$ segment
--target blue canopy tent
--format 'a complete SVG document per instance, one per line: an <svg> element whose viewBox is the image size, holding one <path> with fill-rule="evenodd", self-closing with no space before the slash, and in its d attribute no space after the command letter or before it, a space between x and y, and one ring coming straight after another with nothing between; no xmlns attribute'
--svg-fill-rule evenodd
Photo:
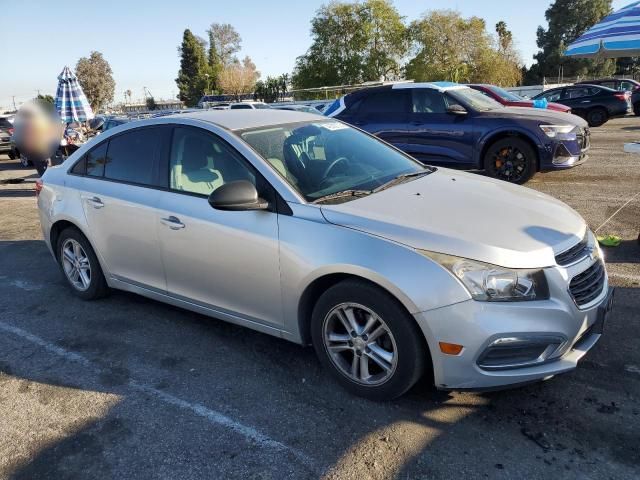
<svg viewBox="0 0 640 480"><path fill-rule="evenodd" d="M582 58L612 58L640 56L640 1L636 1L609 15L588 30L581 36L569 45L565 53L566 56Z"/></svg>
<svg viewBox="0 0 640 480"><path fill-rule="evenodd" d="M76 77L69 67L65 66L58 78L59 81L56 94L55 105L56 110L62 121L66 123L75 122L83 122L94 118L94 114L90 105Z"/></svg>

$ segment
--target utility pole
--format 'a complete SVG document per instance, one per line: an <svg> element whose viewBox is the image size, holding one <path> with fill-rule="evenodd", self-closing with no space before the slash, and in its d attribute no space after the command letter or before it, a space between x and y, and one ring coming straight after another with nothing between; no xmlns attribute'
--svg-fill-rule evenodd
<svg viewBox="0 0 640 480"><path fill-rule="evenodd" d="M16 95L12 96L12 100L14 109L14 111L17 110L15 100L15 96Z"/></svg>

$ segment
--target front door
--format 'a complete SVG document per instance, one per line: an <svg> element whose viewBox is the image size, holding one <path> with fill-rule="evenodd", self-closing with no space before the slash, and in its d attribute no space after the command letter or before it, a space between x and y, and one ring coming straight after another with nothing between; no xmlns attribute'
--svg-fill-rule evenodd
<svg viewBox="0 0 640 480"><path fill-rule="evenodd" d="M447 113L447 105L454 101L438 90L427 88L412 88L412 108L409 117L406 152L423 162L471 168L473 160L473 148L474 142L472 115L458 115Z"/></svg>
<svg viewBox="0 0 640 480"><path fill-rule="evenodd" d="M265 198L271 194L265 191L271 188L244 158L213 133L198 128L181 126L174 129L169 164L169 190L162 193L158 206L160 211L157 219L169 294L178 298L259 323L274 325L282 324L282 315L279 264L278 224L277 213L270 211L223 211L213 209L207 202L208 195L219 186L234 180L247 180L257 185L258 190Z"/></svg>

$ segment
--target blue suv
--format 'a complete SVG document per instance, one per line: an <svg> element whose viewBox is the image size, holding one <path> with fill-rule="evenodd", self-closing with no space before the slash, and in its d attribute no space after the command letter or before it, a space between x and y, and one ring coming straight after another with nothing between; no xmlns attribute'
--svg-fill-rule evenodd
<svg viewBox="0 0 640 480"><path fill-rule="evenodd" d="M444 82L428 83L402 83L360 90L338 99L325 111L325 115L342 120L375 135L425 163L471 170L483 170L492 177L519 184L525 183L535 172L570 168L586 161L590 135L587 123L577 116L544 109L516 107L506 107L480 92L459 84Z"/></svg>

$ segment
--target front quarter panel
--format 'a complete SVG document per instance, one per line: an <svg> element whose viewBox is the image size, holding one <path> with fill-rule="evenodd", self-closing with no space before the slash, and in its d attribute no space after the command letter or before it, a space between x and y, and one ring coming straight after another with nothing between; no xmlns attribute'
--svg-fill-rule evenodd
<svg viewBox="0 0 640 480"><path fill-rule="evenodd" d="M333 274L345 274L361 277L384 288L397 298L411 314L468 300L470 296L461 284L443 268L409 247L385 239L348 228L327 223L324 219L319 208L313 205L291 204L293 216L279 215L281 274L286 336L295 341L302 341L298 327L298 310L301 296L307 287L321 277ZM311 319L300 319L307 322Z"/></svg>

